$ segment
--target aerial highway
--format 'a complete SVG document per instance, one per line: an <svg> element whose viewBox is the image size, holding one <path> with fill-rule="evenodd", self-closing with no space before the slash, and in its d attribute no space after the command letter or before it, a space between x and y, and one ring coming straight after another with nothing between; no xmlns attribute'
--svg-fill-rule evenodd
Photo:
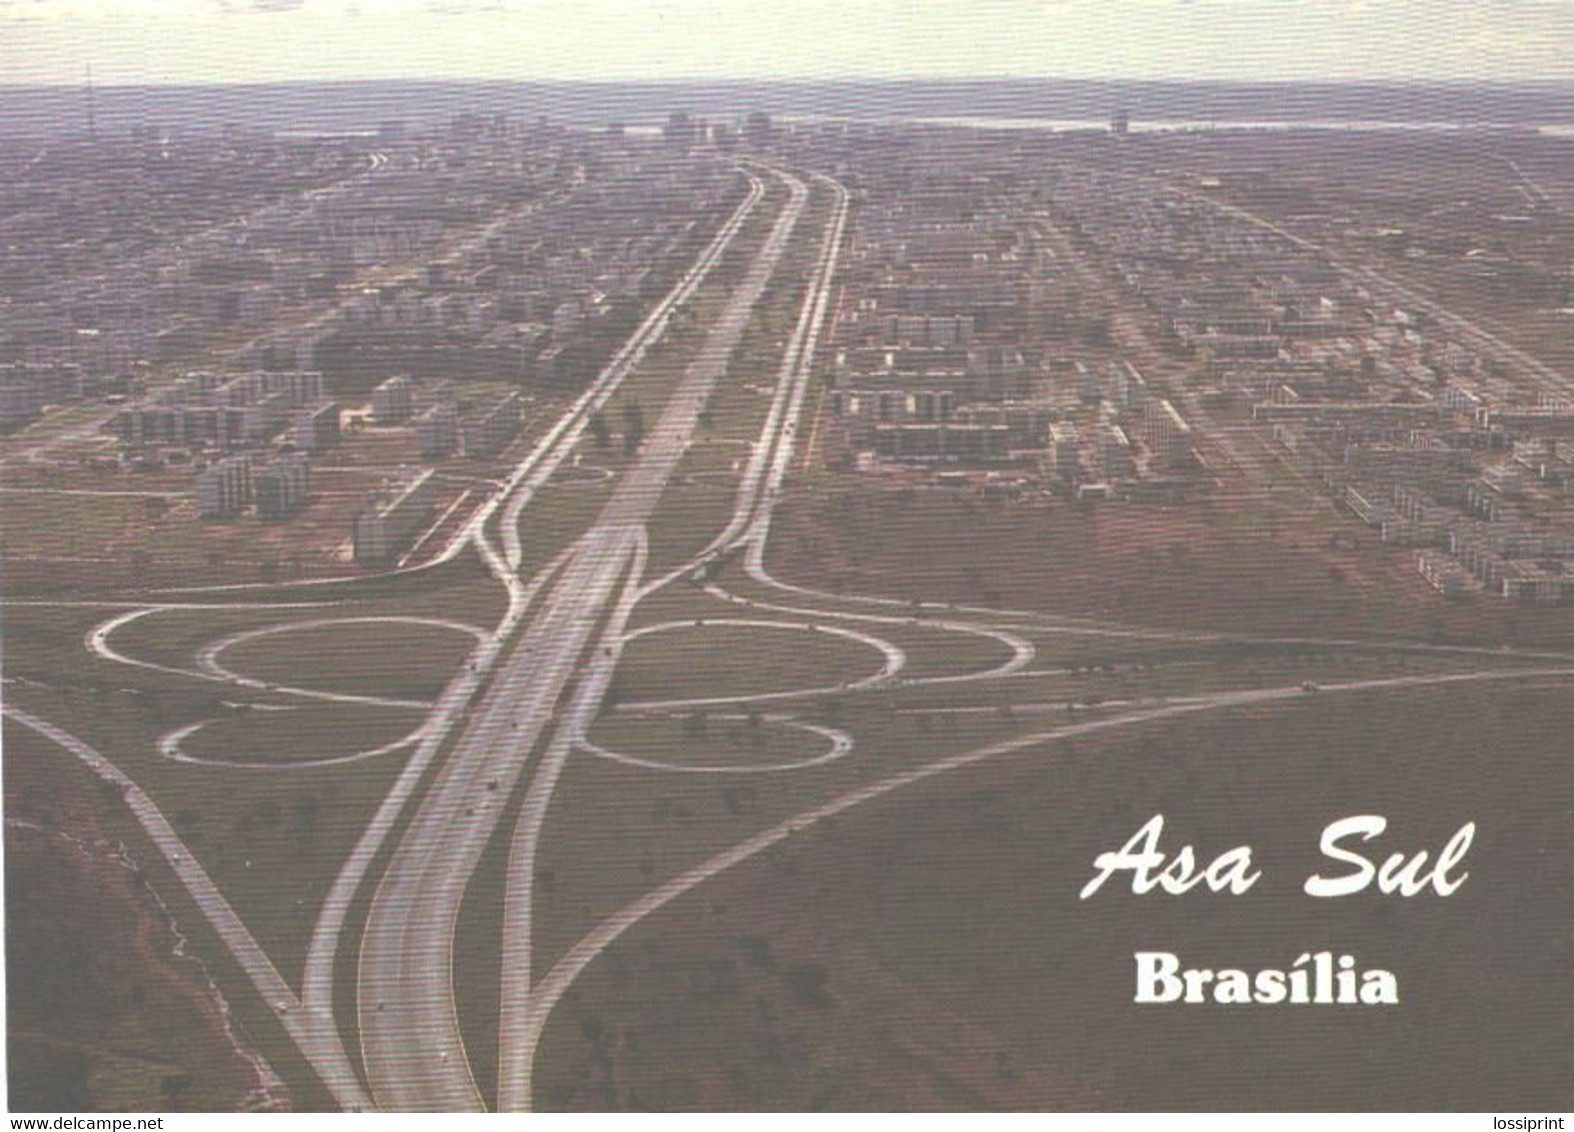
<svg viewBox="0 0 1574 1132"><path fill-rule="evenodd" d="M575 544L537 611L499 662L488 692L466 720L381 878L362 940L358 998L363 1053L374 1096L380 1106L409 1111L473 1110L484 1106L468 1067L451 987L455 927L464 890L501 815L500 799L509 796L578 674L582 660L623 585L638 585L630 575L644 539L644 526L684 452L805 207L809 191L800 180L786 176L790 197L641 448L594 524Z"/></svg>
<svg viewBox="0 0 1574 1132"><path fill-rule="evenodd" d="M761 176L745 172L747 192L715 236L589 386L490 499L469 518L440 554L423 566L391 573L417 574L473 548L508 593L508 614L491 633L483 635L469 661L432 706L427 717L406 739L373 754L414 743L416 748L341 870L319 912L298 994L269 960L249 930L150 799L105 756L46 721L8 707L5 714L76 754L96 773L124 786L125 796L198 905L338 1104L349 1110L373 1107L334 1026L335 961L351 904L395 822L399 820L457 721L471 714L472 702L548 581L561 576L578 584L604 573L621 543L608 526L599 547L571 562L567 548L532 580L519 578L518 518L525 504L573 453L588 423L666 331L671 316L711 274L765 194ZM115 632L151 614L205 608L204 603L176 600L102 602L115 613L85 634L84 647L105 661L310 700L352 702L358 698L262 683L226 671L215 659L224 642L211 642L205 656L189 667L162 664L120 651L109 643ZM333 601L242 601L225 607L324 613ZM559 599L537 621L537 635L558 636L575 611ZM533 665L521 662L491 686L518 697ZM184 726L164 737L163 754L181 761L203 762L182 754L179 742L195 728ZM506 511L503 550L493 546L490 529ZM187 592L207 595L251 586L191 586ZM285 588L308 594L321 583L306 581ZM772 264L782 248L780 238L766 248ZM572 668L568 662L556 678L566 681Z"/></svg>
<svg viewBox="0 0 1574 1132"><path fill-rule="evenodd" d="M295 701L407 713L413 724L397 742L334 758L341 762L404 751L375 812L337 872L317 913L299 979L273 962L153 800L101 751L39 716L8 705L5 714L118 786L134 816L337 1105L350 1110L475 1111L494 1103L502 1111L528 1111L536 1105L535 1062L552 1013L581 974L634 926L712 879L815 825L896 790L1008 755L1052 756L1054 744L1072 737L1217 711L1297 701L1311 692L1341 700L1356 693L1508 681L1567 681L1574 672L1567 653L1426 643L1274 637L1276 643L1473 657L1469 669L1234 685L1190 694L1106 699L1094 717L1025 729L1006 738L875 772L711 846L623 906L596 909L587 933L558 952L539 951L537 879L548 816L573 759L612 759L643 771L722 775L799 770L862 754L854 724L813 722L793 701L853 692L875 695L926 684L995 686L1003 678L1066 675L1066 668L1029 668L1053 634L1203 645L1260 638L829 591L775 577L765 561L774 515L802 446L819 349L837 306L837 273L849 219L850 194L836 179L739 159L746 194L692 266L517 466L480 488L491 494L424 565L384 572L379 578L416 578L463 554L474 554L507 599L499 621L486 627L397 609L368 616L302 582L275 588L299 599L222 601L224 609L277 610L282 621L216 632L183 659L145 657L115 635L144 620L206 607L187 599L112 601L81 643L97 660L267 696L257 726ZM673 765L622 753L589 737L626 647L651 633L702 627L700 619L631 622L640 602L682 582L739 612L703 618L703 626L745 631L810 630L867 647L876 671L801 688L617 703L617 712L665 712L771 703L766 722L825 742L808 754L746 766ZM806 284L769 387L759 431L735 466L737 486L713 519L718 533L686 562L648 571L657 513L765 297L786 278L782 260L793 247L806 251ZM628 464L596 485L607 497L586 527L535 558L528 554L533 504L561 483L591 426L753 221L764 238L728 286ZM225 650L270 634L360 622L442 628L473 637L473 648L434 701L297 687L250 675ZM497 1080L477 1080L456 993L462 905L491 847L506 843L497 1016ZM1003 652L965 671L908 676L905 631L985 637ZM181 744L206 724L182 721L158 741L161 755L188 764L230 765L191 754ZM1078 706L1048 699L1016 704L1026 714ZM944 708L958 713L995 711L982 700ZM771 192L781 202L775 215L759 207Z"/></svg>
<svg viewBox="0 0 1574 1132"><path fill-rule="evenodd" d="M523 802L510 854L505 891L498 1097L500 1110L521 1111L531 1108L532 1065L536 1043L546 1015L532 992L533 886L541 830L561 771L594 715L627 638L623 627L635 602L650 591L648 582L636 574L588 661L584 683L557 730ZM834 204L796 326L788 342L773 403L736 498L733 519L699 560L731 543L758 500L767 459L776 442L793 427L793 415L780 410L791 401L794 383L808 380L810 356L803 348L812 329L823 319L846 218L847 195L840 185L822 178L834 191ZM725 356L715 356L696 373L692 368L693 388L678 394L661 423L672 435L660 458L630 479L628 501L609 504L608 513L649 515L674 467L698 420L698 414L725 365ZM795 225L809 193L802 181L785 173L793 194L782 219ZM730 353L741 333L748 307L734 320L725 315L719 328L727 337L713 343ZM767 271L755 282L752 275L741 290L751 307L763 287Z"/></svg>
<svg viewBox="0 0 1574 1132"><path fill-rule="evenodd" d="M521 552L517 530L522 503L569 458L593 414L606 402L649 348L664 334L672 311L688 299L716 265L764 195L763 181L751 177L746 197L670 293L661 300L580 397L522 461L495 495L456 532L444 551L428 563L401 572L414 574L451 560L470 547L477 551L493 576L506 587L509 604L504 617L440 696L421 740L335 880L324 903L313 934L303 982L302 998L314 1002L332 1002L335 988L335 961L352 904L394 824L399 820L454 726L497 665L505 643L519 628L528 609L569 556L566 548L527 584L516 570ZM488 529L500 516L503 522L504 550L494 546Z"/></svg>

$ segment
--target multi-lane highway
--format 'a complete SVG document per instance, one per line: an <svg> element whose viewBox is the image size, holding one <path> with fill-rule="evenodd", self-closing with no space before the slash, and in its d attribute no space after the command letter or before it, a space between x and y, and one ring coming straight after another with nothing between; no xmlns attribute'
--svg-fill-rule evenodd
<svg viewBox="0 0 1574 1132"><path fill-rule="evenodd" d="M559 725L522 805L511 850L505 886L498 1091L499 1108L512 1112L531 1108L534 1053L550 1007L533 993L533 887L541 832L561 771L592 719L627 639L624 629L628 615L639 598L672 579L680 570L651 583L636 575L606 625L597 648L588 656L584 680ZM693 569L733 545L779 479L767 481L766 470L773 467L772 457L795 430L796 412L810 373L813 343L826 310L847 215L847 193L837 182L818 177L833 193L833 206L797 323L787 343L775 393L760 440L754 446L727 527L687 569ZM631 485L647 516L682 451L676 450L658 466L653 465ZM704 400L699 387L673 401L674 427L690 438ZM788 206L795 220L807 197L807 188L795 177L786 177L793 193ZM752 304L759 294L752 282L746 287ZM704 397L715 386L713 377L704 385ZM778 462L785 471L785 455Z"/></svg>
<svg viewBox="0 0 1574 1132"><path fill-rule="evenodd" d="M698 427L700 416L734 352L805 207L809 191L800 180L784 175L790 195L743 278L730 292L721 313L601 514L569 552L536 611L497 663L494 677L477 706L458 721L456 738L382 875L362 939L358 998L362 1046L368 1076L378 1105L408 1111L471 1110L484 1105L465 1056L452 986L455 927L464 891L502 814L502 801L513 792L578 677L582 662L624 587L636 586L646 523Z"/></svg>

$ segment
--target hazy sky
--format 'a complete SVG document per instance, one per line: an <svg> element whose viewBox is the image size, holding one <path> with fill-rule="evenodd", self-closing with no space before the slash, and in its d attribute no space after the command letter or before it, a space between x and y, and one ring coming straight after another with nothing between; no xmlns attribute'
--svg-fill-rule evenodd
<svg viewBox="0 0 1574 1132"><path fill-rule="evenodd" d="M0 0L0 82L80 83L87 62L100 83L163 83L407 77L501 78L930 77L1010 76L1256 79L1359 78L1574 79L1574 0L571 0Z"/></svg>

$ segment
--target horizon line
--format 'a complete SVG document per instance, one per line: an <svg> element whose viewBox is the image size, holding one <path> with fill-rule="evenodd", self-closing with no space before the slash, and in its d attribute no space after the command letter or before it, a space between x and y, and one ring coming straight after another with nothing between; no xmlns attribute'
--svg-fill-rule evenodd
<svg viewBox="0 0 1574 1132"><path fill-rule="evenodd" d="M1043 75L1002 73L970 75L885 75L863 73L834 76L783 75L511 77L403 75L335 77L313 77L94 82L95 90L318 85L364 85L382 83L418 83L472 85L647 85L651 86L761 84L824 86L881 83L922 83L945 84L1026 82L1045 83L1224 86L1430 86L1565 87L1574 93L1574 75L1564 77L1416 76L1349 76L1240 78L1211 76ZM53 80L16 81L0 77L0 90L35 89L81 90L81 81Z"/></svg>

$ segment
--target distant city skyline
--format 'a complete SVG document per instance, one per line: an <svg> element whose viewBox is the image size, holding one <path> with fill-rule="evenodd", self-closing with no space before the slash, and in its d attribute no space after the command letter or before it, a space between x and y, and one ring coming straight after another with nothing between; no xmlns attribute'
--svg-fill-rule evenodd
<svg viewBox="0 0 1574 1132"><path fill-rule="evenodd" d="M1375 80L1574 80L1574 3L1569 0L907 0L772 0L266 0L161 0L135 3L86 0L0 0L0 84L80 85L90 65L97 83L126 85L401 79L540 80L1107 78L1251 81Z"/></svg>

